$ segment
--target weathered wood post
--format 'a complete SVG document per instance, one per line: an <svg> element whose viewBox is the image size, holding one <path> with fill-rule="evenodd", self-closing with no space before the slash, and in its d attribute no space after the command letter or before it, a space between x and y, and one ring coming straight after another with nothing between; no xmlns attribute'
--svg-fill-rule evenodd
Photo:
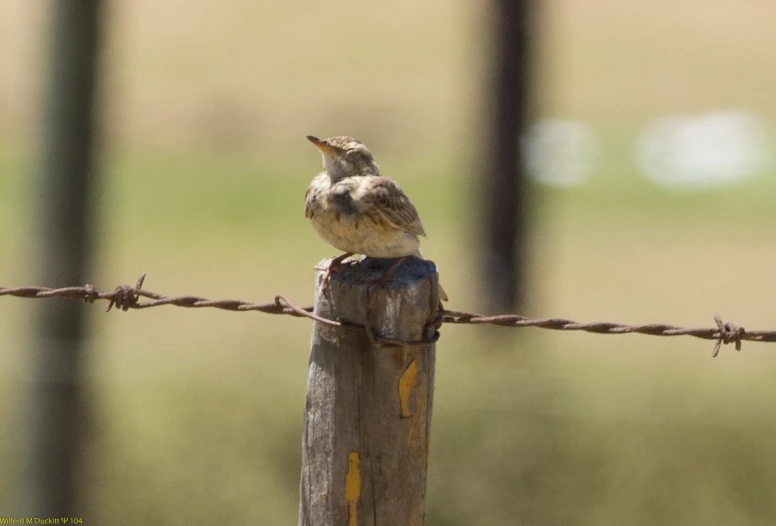
<svg viewBox="0 0 776 526"><path fill-rule="evenodd" d="M432 262L408 258L398 269L392 281L383 288L368 281L378 279L391 261L365 259L333 274L325 294L320 291L321 272L317 279L315 313L324 318L350 322L371 327L378 344L374 345L364 330L332 326L314 321L304 422L299 526L333 526L424 525L425 501L434 375L436 329L433 322L439 313L438 275ZM406 346L378 345L381 339L414 343Z"/></svg>

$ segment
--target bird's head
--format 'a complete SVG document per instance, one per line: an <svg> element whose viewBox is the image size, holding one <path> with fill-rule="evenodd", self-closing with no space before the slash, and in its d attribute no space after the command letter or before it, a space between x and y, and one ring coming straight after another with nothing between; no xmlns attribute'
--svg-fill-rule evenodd
<svg viewBox="0 0 776 526"><path fill-rule="evenodd" d="M333 183L347 177L368 175L379 176L379 169L367 147L355 138L344 136L340 136L322 139L312 136L306 136L322 153L324 170L329 176Z"/></svg>

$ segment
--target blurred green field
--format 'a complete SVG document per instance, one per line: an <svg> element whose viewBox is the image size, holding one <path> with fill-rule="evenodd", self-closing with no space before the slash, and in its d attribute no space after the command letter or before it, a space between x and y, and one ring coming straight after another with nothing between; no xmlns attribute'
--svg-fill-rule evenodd
<svg viewBox="0 0 776 526"><path fill-rule="evenodd" d="M750 343L740 355L726 349L713 361L709 342L628 336L613 337L476 327L445 327L440 341L429 489L429 524L542 524L767 523L772 513L773 463L767 453L776 419L768 413L775 362L765 347ZM91 380L96 404L83 504L98 523L131 524L152 516L169 525L222 519L238 523L283 524L294 522L309 332L308 322L289 318L168 308L106 315L94 307ZM710 325L714 313L754 328L772 326L765 290L772 284L776 245L763 241L776 216L761 196L771 190L765 179L730 191L708 192L684 200L639 183L612 185L605 174L583 190L535 190L541 207L533 247L531 315L564 315L577 319ZM156 158L120 157L105 160L109 180L99 206L103 219L93 283L108 288L148 271L147 288L166 293L267 300L280 291L302 304L312 301L312 264L333 251L316 238L301 214L302 193L318 161L312 151L307 162L284 169L219 157ZM430 236L426 252L438 262L454 308L477 308L475 232L467 214L456 213L467 200L472 177L450 170L417 178L409 167L400 180L421 211ZM3 258L0 270L15 283L31 283L29 229L16 230L31 207L31 165L6 151L1 159L3 232L18 257ZM0 303L2 331L11 338L4 351L3 413L13 421L21 418L27 338L23 332L30 303L9 299ZM18 468L19 433L7 428L0 463ZM13 477L4 479L3 499L12 497Z"/></svg>
<svg viewBox="0 0 776 526"><path fill-rule="evenodd" d="M197 1L112 5L103 97L106 143L92 284L107 289L147 271L146 288L163 293L265 301L282 292L301 305L312 302L314 263L335 252L316 237L302 214L303 193L320 162L303 135L350 133L371 146L385 174L396 178L417 205L429 236L423 252L438 263L453 309L476 310L484 305L477 282L476 153L481 140L487 9L461 1L346 4L301 3L296 10L236 0L217 6ZM767 345L745 344L741 354L728 347L713 361L710 341L445 326L438 351L429 487L428 525L599 524L770 524L776 511L776 462L769 448L776 426L771 408L776 360ZM565 189L535 187L528 315L711 327L714 314L752 329L775 329L769 291L776 285L775 173L724 189L671 193L635 175L632 141L645 120L668 113L692 114L716 108L745 108L767 121L776 118L772 7L764 0L734 6L687 0L630 6L561 0L543 4L537 76L538 114L582 119L594 127L602 140L602 162L587 186ZM89 378L94 412L82 474L81 508L92 524L293 524L296 519L302 421L310 327L306 319L171 308L108 314L93 306ZM0 4L0 58L8 79L0 88L0 286L35 284L35 152L41 100L43 9L21 0ZM0 486L0 516L14 511L20 481L32 300L0 299ZM366 16L371 24L353 29Z"/></svg>

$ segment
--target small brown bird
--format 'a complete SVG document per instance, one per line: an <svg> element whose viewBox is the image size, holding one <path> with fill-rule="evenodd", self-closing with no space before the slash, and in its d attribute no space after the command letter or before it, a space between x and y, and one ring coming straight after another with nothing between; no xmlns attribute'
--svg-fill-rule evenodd
<svg viewBox="0 0 776 526"><path fill-rule="evenodd" d="M400 258L389 267L381 281L388 281L404 258L411 256L423 259L419 249L419 236L426 236L422 223L414 206L394 180L380 176L378 167L366 146L354 138L343 136L322 139L308 135L309 140L321 150L324 170L313 179L307 190L305 198L305 215L311 222L317 233L327 242L345 253L333 260L324 276L323 287L327 282L331 272L336 270L347 257L357 254L375 258ZM440 285L439 291L441 299L447 301L447 297Z"/></svg>

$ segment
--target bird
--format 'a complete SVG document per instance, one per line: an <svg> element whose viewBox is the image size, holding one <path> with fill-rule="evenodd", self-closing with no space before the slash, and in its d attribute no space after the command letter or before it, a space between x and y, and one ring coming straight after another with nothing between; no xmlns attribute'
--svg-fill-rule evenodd
<svg viewBox="0 0 776 526"><path fill-rule="evenodd" d="M343 261L356 254L374 258L396 258L379 281L384 284L391 279L396 269L407 256L424 259L420 251L420 236L427 237L416 208L395 181L387 177L381 176L379 168L368 148L360 141L350 136L338 136L322 139L311 135L306 138L321 151L324 169L312 180L305 194L305 216L322 239L344 253L334 259L326 270L321 285L324 289L331 274L343 266ZM440 285L439 294L441 299L447 301L448 297Z"/></svg>

